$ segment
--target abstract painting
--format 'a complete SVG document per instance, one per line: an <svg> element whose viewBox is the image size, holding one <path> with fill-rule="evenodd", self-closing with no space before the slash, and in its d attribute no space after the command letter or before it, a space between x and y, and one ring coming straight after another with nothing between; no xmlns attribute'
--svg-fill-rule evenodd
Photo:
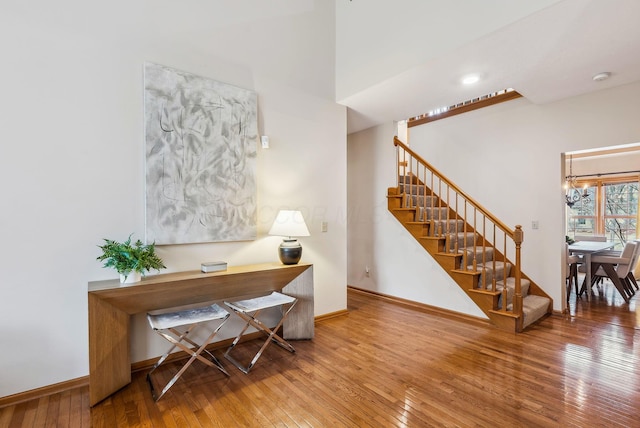
<svg viewBox="0 0 640 428"><path fill-rule="evenodd" d="M160 245L191 243L251 240L256 238L256 183L255 172L257 144L257 96L255 92L156 64L146 63L144 69L144 96L146 171L146 240Z"/></svg>

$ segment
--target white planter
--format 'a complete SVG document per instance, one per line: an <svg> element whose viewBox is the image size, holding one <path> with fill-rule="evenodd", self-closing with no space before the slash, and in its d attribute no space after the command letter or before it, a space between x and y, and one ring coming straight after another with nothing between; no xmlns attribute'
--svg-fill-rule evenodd
<svg viewBox="0 0 640 428"><path fill-rule="evenodd" d="M141 273L136 271L132 272L129 272L128 275L120 274L120 283L123 284L130 284L135 283L141 281Z"/></svg>

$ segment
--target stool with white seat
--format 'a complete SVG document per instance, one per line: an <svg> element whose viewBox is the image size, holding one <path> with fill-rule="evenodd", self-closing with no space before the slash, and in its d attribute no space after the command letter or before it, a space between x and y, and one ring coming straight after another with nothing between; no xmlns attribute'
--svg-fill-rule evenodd
<svg viewBox="0 0 640 428"><path fill-rule="evenodd" d="M218 359L205 348L207 346L230 317L230 313L216 303L208 306L165 313L155 314L147 313L147 318L152 329L162 337L174 345L163 355L159 359L147 375L153 398L156 402L168 391L190 365L197 359L211 367L216 367L226 375L230 376ZM176 347L192 356L164 387L159 395L157 395L151 377L152 372L163 363ZM220 321L217 326L200 345L188 337L198 326L210 321ZM202 356L202 352L208 353L210 360ZM184 342L190 344L192 348L187 346Z"/></svg>
<svg viewBox="0 0 640 428"><path fill-rule="evenodd" d="M296 350L285 340L276 333L284 322L287 316L297 302L297 298L273 291L270 295L239 301L225 303L230 309L246 322L244 327L224 354L224 356L244 373L247 374L255 364L262 354L265 349L272 341L293 354ZM245 366L238 361L230 354L247 330L249 326L252 326L261 332L267 335L267 338L249 364ZM257 318L262 310L276 307L281 307L282 313L281 319L273 329L269 328L261 321Z"/></svg>

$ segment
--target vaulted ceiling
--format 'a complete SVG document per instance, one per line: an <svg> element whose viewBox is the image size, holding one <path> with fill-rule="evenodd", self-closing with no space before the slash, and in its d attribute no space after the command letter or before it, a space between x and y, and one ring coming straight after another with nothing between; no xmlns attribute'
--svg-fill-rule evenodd
<svg viewBox="0 0 640 428"><path fill-rule="evenodd" d="M534 104L543 104L640 80L640 0L546 0L533 3L543 7L537 10L523 9L503 12L498 6L515 4L510 0L488 0L482 3L471 0L454 0L446 2L432 0L387 2L397 7L397 13L389 17L390 32L378 40L376 34L387 31L375 27L381 25L375 20L384 10L374 10L365 0L337 1L337 96L340 103L348 107L348 133L355 132L376 125L420 115L436 108L453 104L502 89L513 88ZM480 76L480 81L472 86L461 85L460 79L463 75L474 72ZM403 33L411 38L401 43L394 41L392 49L384 44L387 38L403 37ZM593 81L593 76L601 72L612 73L607 80ZM365 43L376 43L389 54L378 53ZM430 28L450 28L449 32L439 32L437 36L428 33ZM486 9L466 10L463 6L476 7L480 4ZM490 24L482 26L474 25L474 18ZM373 75L370 70L385 70L381 75ZM432 8L433 13L425 13L423 6ZM360 52L371 53L370 57L360 56ZM402 8L414 4L414 9ZM425 37L415 37L424 31ZM533 2L514 2L529 5ZM420 14L419 20L411 14ZM411 30L408 25L419 28Z"/></svg>

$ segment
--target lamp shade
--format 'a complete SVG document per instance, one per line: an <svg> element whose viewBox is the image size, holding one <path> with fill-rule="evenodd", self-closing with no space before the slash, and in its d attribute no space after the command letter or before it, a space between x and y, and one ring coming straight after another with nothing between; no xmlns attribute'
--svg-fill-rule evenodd
<svg viewBox="0 0 640 428"><path fill-rule="evenodd" d="M269 232L270 235L277 235L285 237L279 247L278 252L281 262L286 265L297 264L301 258L302 252L302 247L295 237L302 236L309 236L310 234L303 217L300 211L290 210L280 210Z"/></svg>
<svg viewBox="0 0 640 428"><path fill-rule="evenodd" d="M310 234L301 212L294 210L280 210L269 232L269 235L274 235L291 237L304 236L310 236Z"/></svg>

